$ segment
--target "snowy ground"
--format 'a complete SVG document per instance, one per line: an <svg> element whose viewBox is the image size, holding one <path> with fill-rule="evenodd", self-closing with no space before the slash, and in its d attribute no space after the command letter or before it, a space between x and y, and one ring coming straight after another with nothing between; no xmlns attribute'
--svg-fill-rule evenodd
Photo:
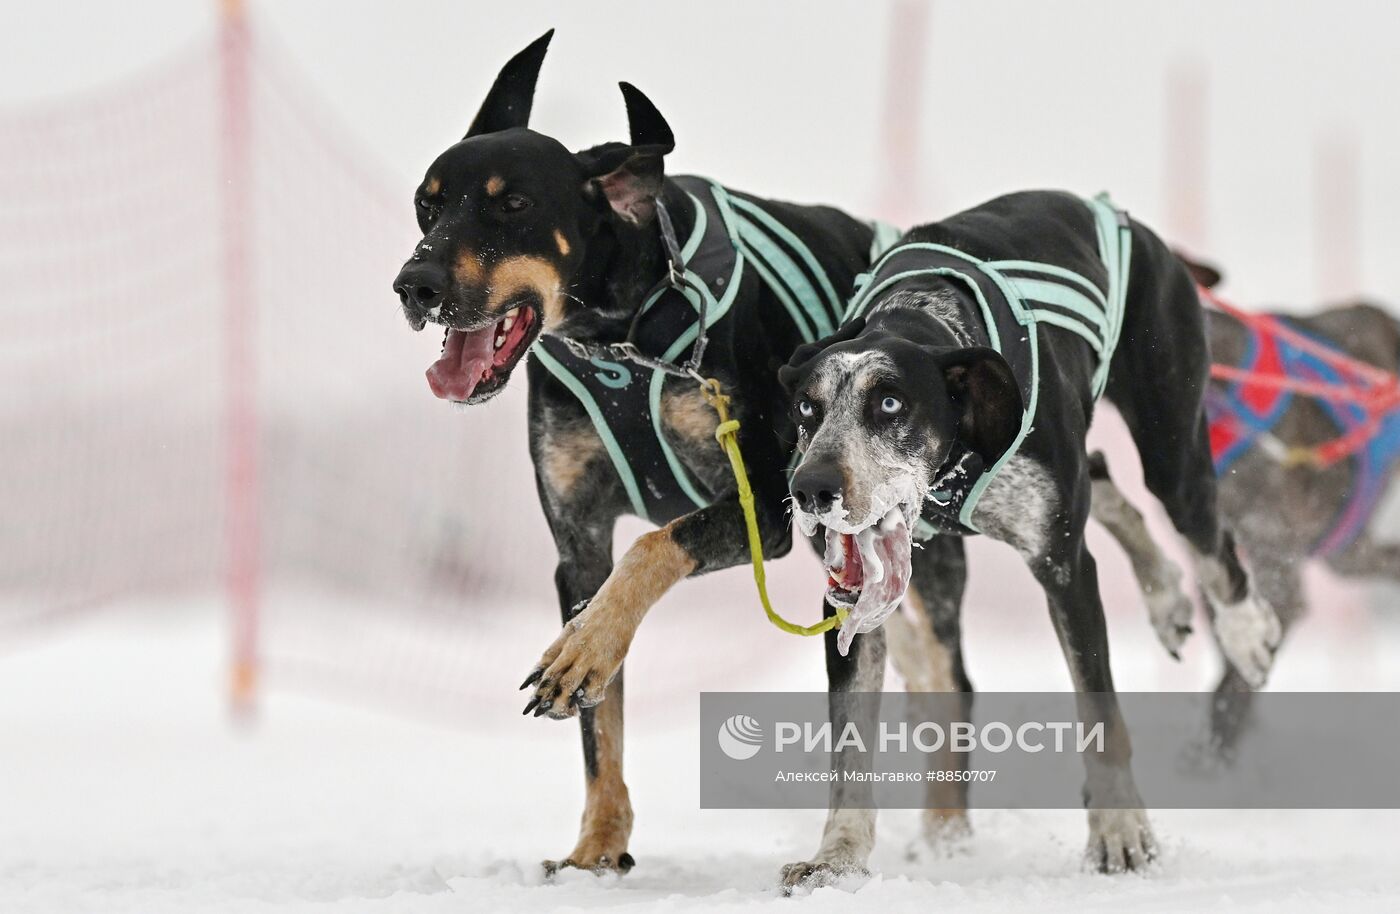
<svg viewBox="0 0 1400 914"><path fill-rule="evenodd" d="M1083 873L1078 862L1085 831L1082 813L976 811L974 839L959 855L913 864L903 851L916 829L914 812L883 814L873 880L786 900L772 889L779 865L814 850L822 813L698 810L694 692L641 698L629 727L627 767L638 821L631 845L639 865L622 880L575 873L543 885L536 861L568 852L579 807L581 775L573 726L520 718L509 687L451 726L314 698L285 687L270 689L256 726L241 731L228 725L222 690L223 633L212 608L119 614L79 623L0 656L0 912L340 912L745 911L762 908L811 911L1192 911L1395 910L1400 908L1400 812L1158 812L1154 816L1165 859L1148 874L1111 877ZM1294 648L1278 675L1279 687L1400 688L1400 676L1380 661L1400 650L1400 635L1385 624L1339 643L1324 625ZM1005 640L1003 649L972 651L986 687L1016 689L1035 667ZM1115 667L1148 668L1149 644L1136 620ZM765 673L771 685L791 687L791 670ZM505 653L533 653L536 633ZM1344 669L1360 670L1358 682L1338 683ZM1126 683L1148 688L1157 672ZM760 687L762 675L731 687Z"/></svg>

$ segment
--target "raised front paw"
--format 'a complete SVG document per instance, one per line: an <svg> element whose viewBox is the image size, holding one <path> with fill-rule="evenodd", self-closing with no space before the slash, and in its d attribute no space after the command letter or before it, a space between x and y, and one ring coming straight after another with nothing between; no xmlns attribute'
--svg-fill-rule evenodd
<svg viewBox="0 0 1400 914"><path fill-rule="evenodd" d="M783 867L780 873L782 894L789 895L798 888L809 890L820 887L834 885L846 879L869 877L870 873L865 867L855 864L843 864L815 861L804 861L787 864Z"/></svg>
<svg viewBox="0 0 1400 914"><path fill-rule="evenodd" d="M1282 638L1282 627L1276 612L1269 603L1252 591L1239 602L1217 607L1213 624L1215 635L1226 658L1252 688L1259 689L1265 684L1273 662L1275 652Z"/></svg>
<svg viewBox="0 0 1400 914"><path fill-rule="evenodd" d="M1119 873L1141 869L1156 857L1156 844L1145 812L1141 809L1089 809L1088 814L1090 834L1085 856L1088 865L1103 873Z"/></svg>
<svg viewBox="0 0 1400 914"><path fill-rule="evenodd" d="M633 634L631 627L613 621L601 607L595 605L586 609L568 622L522 685L522 689L534 686L533 693L523 712L563 719L574 715L580 707L591 707L602 701L608 684L620 668Z"/></svg>

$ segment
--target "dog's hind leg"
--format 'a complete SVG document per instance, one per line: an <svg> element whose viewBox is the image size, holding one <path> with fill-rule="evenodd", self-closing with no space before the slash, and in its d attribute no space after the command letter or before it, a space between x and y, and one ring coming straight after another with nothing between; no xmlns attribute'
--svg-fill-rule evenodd
<svg viewBox="0 0 1400 914"><path fill-rule="evenodd" d="M1193 283L1179 261L1146 229L1135 223L1132 273L1119 345L1114 355L1106 394L1118 408L1133 437L1141 459L1147 488L1161 501L1175 527L1191 547L1198 579L1212 611L1213 628L1229 660L1252 687L1259 688L1266 679L1283 630L1275 612L1254 590L1236 552L1232 537L1220 524L1217 503L1217 485L1209 443L1203 397L1207 378L1209 357L1202 312Z"/></svg>
<svg viewBox="0 0 1400 914"><path fill-rule="evenodd" d="M936 720L939 711L953 711L952 719L971 720L972 686L965 669L961 647L960 613L967 573L963 538L956 536L935 537L913 553L910 589L902 607L886 624L891 662L904 680L908 693L954 693L960 697L955 708L945 700L929 700L930 714L915 714L920 720ZM928 781L922 825L922 844L937 851L945 851L970 834L967 812L968 782ZM968 754L952 752L947 747L933 763L942 768L967 768ZM918 857L923 847L916 845L909 848L910 857Z"/></svg>
<svg viewBox="0 0 1400 914"><path fill-rule="evenodd" d="M1161 643L1173 657L1178 659L1181 645L1190 633L1194 605L1181 584L1182 575L1178 566L1165 555L1149 531L1142 515L1126 498L1111 478L1104 455L1097 451L1089 455L1089 470L1092 488L1091 514L1114 538L1128 556L1149 612L1150 621Z"/></svg>
<svg viewBox="0 0 1400 914"><path fill-rule="evenodd" d="M1376 541L1364 533L1345 549L1328 556L1325 561L1335 573L1349 577L1371 577L1400 583L1400 544Z"/></svg>
<svg viewBox="0 0 1400 914"><path fill-rule="evenodd" d="M811 888L833 883L843 877L864 875L875 840L876 811L872 786L869 781L847 781L844 776L832 782L829 812L819 849L811 859L783 866L780 879L786 893L799 886ZM833 733L844 733L848 723L854 722L861 732L873 732L884 677L886 645L884 628L859 635L852 643L847 657L841 656L836 645L837 629L828 630L825 637L829 692L829 715ZM841 771L871 771L870 753L848 745L834 753L833 767ZM831 615L831 607L824 605L824 614Z"/></svg>
<svg viewBox="0 0 1400 914"><path fill-rule="evenodd" d="M1300 618L1305 608L1305 598L1300 565L1296 557L1273 554L1260 544L1248 541L1244 546L1251 558L1251 570L1254 581L1261 594L1278 612L1285 632ZM1221 679L1215 690L1210 717L1210 751L1215 758L1228 761L1233 758L1240 739L1248 726L1254 691L1233 665L1227 662Z"/></svg>

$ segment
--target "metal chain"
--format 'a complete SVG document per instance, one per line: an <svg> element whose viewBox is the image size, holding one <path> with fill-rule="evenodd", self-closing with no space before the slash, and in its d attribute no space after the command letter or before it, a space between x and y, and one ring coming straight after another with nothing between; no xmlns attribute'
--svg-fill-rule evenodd
<svg viewBox="0 0 1400 914"><path fill-rule="evenodd" d="M636 321L629 330L628 339L618 343L591 343L561 335L557 337L572 354L583 359L605 358L612 359L624 359L638 365L673 376L692 378L704 386L706 379L698 372L708 343L707 324L710 295L708 289L698 287L688 278L685 264L669 212L659 198L656 202L656 214L661 237L667 253L667 276L664 281L669 288L684 295L686 288L694 289L700 299L698 333L687 361L679 364L643 354L632 339L636 329Z"/></svg>

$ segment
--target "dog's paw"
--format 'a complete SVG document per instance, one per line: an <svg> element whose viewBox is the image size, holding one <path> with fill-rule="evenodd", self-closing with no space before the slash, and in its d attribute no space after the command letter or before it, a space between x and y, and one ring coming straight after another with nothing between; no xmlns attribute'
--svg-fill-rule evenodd
<svg viewBox="0 0 1400 914"><path fill-rule="evenodd" d="M591 872L599 876L611 874L624 875L636 864L630 853L623 851L615 857L605 854L588 857L582 856L576 860L574 855L559 861L549 860L541 861L546 879L552 879L563 869L577 869Z"/></svg>
<svg viewBox="0 0 1400 914"><path fill-rule="evenodd" d="M607 686L620 668L633 634L632 628L613 623L603 609L595 603L565 624L560 635L544 654L534 670L522 685L522 689L534 686L533 694L523 712L563 719L575 715L580 707L592 707L603 700Z"/></svg>
<svg viewBox="0 0 1400 914"><path fill-rule="evenodd" d="M1090 834L1085 854L1086 865L1105 873L1120 873L1142 869L1156 857L1157 848L1145 811L1141 809L1092 809L1088 811Z"/></svg>
<svg viewBox="0 0 1400 914"><path fill-rule="evenodd" d="M1150 621L1162 645L1174 659L1180 660L1180 650L1186 639L1193 632L1192 621L1194 613L1194 604L1181 585L1181 571L1170 562L1161 577L1150 586L1143 588L1143 595L1147 605Z"/></svg>
<svg viewBox="0 0 1400 914"><path fill-rule="evenodd" d="M865 867L852 863L840 863L813 861L803 861L788 864L782 867L780 875L780 886L783 894L788 895L799 889L806 890L841 884L851 880L864 880L870 876L870 872Z"/></svg>
<svg viewBox="0 0 1400 914"><path fill-rule="evenodd" d="M1237 603L1217 605L1213 622L1214 633L1225 657L1252 689L1259 689L1265 684L1273 662L1275 652L1282 639L1282 625L1273 607L1252 591Z"/></svg>

